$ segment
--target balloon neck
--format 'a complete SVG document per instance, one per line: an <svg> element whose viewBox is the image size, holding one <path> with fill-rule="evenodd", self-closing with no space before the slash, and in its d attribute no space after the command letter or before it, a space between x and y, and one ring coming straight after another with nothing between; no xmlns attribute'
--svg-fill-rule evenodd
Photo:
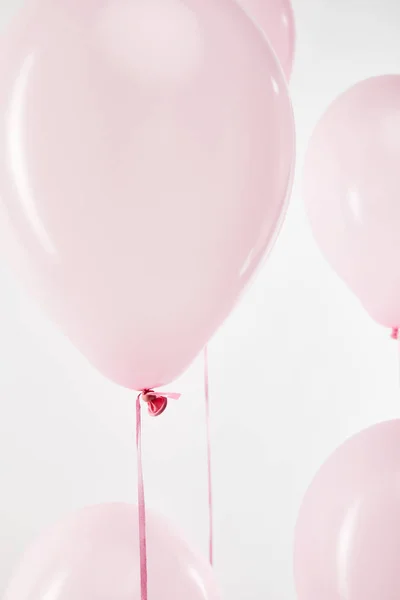
<svg viewBox="0 0 400 600"><path fill-rule="evenodd" d="M391 335L392 339L397 340L399 340L399 327L394 327L393 326Z"/></svg>
<svg viewBox="0 0 400 600"><path fill-rule="evenodd" d="M168 401L167 397L158 394L152 390L143 390L140 396L142 401L146 403L148 409L149 415L153 417L161 415L167 407Z"/></svg>

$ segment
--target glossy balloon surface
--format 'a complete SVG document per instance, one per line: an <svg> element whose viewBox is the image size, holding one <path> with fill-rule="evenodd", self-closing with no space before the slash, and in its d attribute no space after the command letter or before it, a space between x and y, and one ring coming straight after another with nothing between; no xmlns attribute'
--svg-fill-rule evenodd
<svg viewBox="0 0 400 600"><path fill-rule="evenodd" d="M379 424L364 431L344 443L328 460L316 476L306 495L300 511L296 531L295 556L295 572L298 600L397 600L400 596L400 576L399 563L400 541L400 509L399 492L400 470L400 419Z"/></svg>
<svg viewBox="0 0 400 600"><path fill-rule="evenodd" d="M84 509L51 529L36 541L27 552L16 570L5 595L6 600L140 600L140 570L137 518L137 507L121 504L105 504ZM154 600L221 600L211 569L204 559L195 555L164 519L148 511L147 516L148 560L148 596Z"/></svg>
<svg viewBox="0 0 400 600"><path fill-rule="evenodd" d="M227 317L274 240L283 217L291 187L294 155L294 123L286 84L273 52L243 10L230 0L39 0L29 3L1 43L0 80L0 191L3 232L7 253L28 288L35 294L48 314L84 354L105 376L130 389L153 388L171 382L187 368L221 323Z"/></svg>

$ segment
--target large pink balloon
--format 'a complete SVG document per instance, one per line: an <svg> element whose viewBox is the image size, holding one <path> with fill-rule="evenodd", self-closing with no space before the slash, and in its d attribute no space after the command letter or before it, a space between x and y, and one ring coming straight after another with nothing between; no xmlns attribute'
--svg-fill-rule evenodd
<svg viewBox="0 0 400 600"><path fill-rule="evenodd" d="M296 530L295 553L295 572L298 600L398 600L400 596L400 502L399 498L400 466L400 419L379 424L350 439L337 450L320 470L307 493L300 511Z"/></svg>
<svg viewBox="0 0 400 600"><path fill-rule="evenodd" d="M140 585L139 550L136 507L122 504L105 504L85 509L57 525L37 540L24 556L13 576L5 595L6 600L141 600ZM215 582L212 569L208 563L194 554L180 538L176 536L164 520L149 512L147 516L148 562L148 595L151 600L220 600L220 594Z"/></svg>
<svg viewBox="0 0 400 600"><path fill-rule="evenodd" d="M372 317L386 327L399 327L400 323L400 217L399 180L400 150L400 75L389 75L369 79L358 84L339 97L330 107L317 126L310 143L305 166L304 194L308 212L316 240L331 264L357 295Z"/></svg>
<svg viewBox="0 0 400 600"><path fill-rule="evenodd" d="M245 10L254 20L262 30L268 39L278 58L286 76L289 81L292 72L295 50L295 38L296 36L294 14L290 0L238 0Z"/></svg>
<svg viewBox="0 0 400 600"><path fill-rule="evenodd" d="M274 54L259 31L236 3L230 0L33 0L1 45L0 78L0 197L8 224L8 251L28 286L37 293L48 313L97 368L119 384L138 390L167 384L183 372L229 313L273 241L282 219L291 185L294 156L294 125L287 87Z"/></svg>

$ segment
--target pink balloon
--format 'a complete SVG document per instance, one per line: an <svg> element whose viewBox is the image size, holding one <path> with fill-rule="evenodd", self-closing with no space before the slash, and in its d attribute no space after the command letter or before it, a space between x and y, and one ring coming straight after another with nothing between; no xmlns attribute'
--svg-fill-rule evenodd
<svg viewBox="0 0 400 600"><path fill-rule="evenodd" d="M6 600L140 600L140 583L139 550L136 507L122 504L106 504L84 509L58 525L45 534L28 550L14 574L5 595ZM148 595L151 600L219 600L220 594L215 582L212 569L208 563L194 554L162 518L148 512L147 518L148 536Z"/></svg>
<svg viewBox="0 0 400 600"><path fill-rule="evenodd" d="M0 195L8 226L8 253L24 280L68 336L102 373L125 387L142 390L166 384L182 374L230 312L274 240L283 217L291 187L294 157L294 124L287 87L276 59L261 33L233 0L40 0L32 3L2 42L0 72Z"/></svg>
<svg viewBox="0 0 400 600"><path fill-rule="evenodd" d="M330 107L317 126L310 143L305 163L304 195L313 231L318 244L333 267L357 295L371 316L382 325L394 328L400 326L400 270L396 266L400 260L400 203L399 199L400 129L400 75L389 75L369 79L358 84L339 97Z"/></svg>
<svg viewBox="0 0 400 600"><path fill-rule="evenodd" d="M298 600L398 600L400 596L400 511L399 492L400 470L400 419L375 425L347 441L334 453L320 470L307 493L300 511L296 530L295 551L295 572Z"/></svg>
<svg viewBox="0 0 400 600"><path fill-rule="evenodd" d="M295 37L296 37L294 16L292 6L290 0L238 0L245 10L254 20L262 30L268 39L278 58L286 76L289 81L292 72L295 50Z"/></svg>

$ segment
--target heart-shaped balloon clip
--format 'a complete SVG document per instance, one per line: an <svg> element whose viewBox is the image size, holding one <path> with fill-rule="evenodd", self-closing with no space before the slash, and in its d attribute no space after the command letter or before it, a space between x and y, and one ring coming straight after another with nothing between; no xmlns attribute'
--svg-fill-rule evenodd
<svg viewBox="0 0 400 600"><path fill-rule="evenodd" d="M142 395L142 400L147 404L148 410L150 416L155 417L160 415L164 412L167 407L168 403L168 399L164 396L159 395L152 391L145 390Z"/></svg>

